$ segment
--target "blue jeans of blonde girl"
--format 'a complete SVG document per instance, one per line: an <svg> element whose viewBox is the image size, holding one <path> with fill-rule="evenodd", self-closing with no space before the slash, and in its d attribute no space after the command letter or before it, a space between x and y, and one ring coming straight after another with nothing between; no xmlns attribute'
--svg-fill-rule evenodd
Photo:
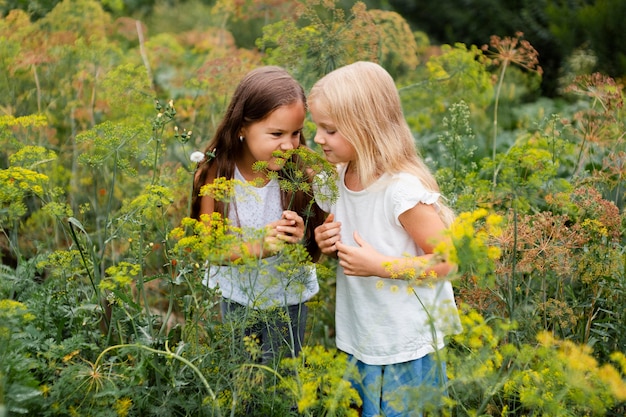
<svg viewBox="0 0 626 417"><path fill-rule="evenodd" d="M436 355L433 353L419 359L402 363L386 365L369 365L357 360L350 355L350 362L356 366L359 375L357 379L351 379L352 386L358 391L363 402L362 407L362 417L372 417L376 416L389 417L421 417L424 403L441 400L441 394L445 394L445 384L447 380L445 373L445 363L437 360Z"/></svg>
<svg viewBox="0 0 626 417"><path fill-rule="evenodd" d="M276 365L282 358L296 356L301 352L305 331L308 308L305 303L284 307L278 307L261 312L255 312L244 306L224 299L221 304L222 317L226 321L230 320L234 324L233 328L241 329L242 333L238 337L250 336L254 334L260 343L262 356L259 362L269 365Z"/></svg>

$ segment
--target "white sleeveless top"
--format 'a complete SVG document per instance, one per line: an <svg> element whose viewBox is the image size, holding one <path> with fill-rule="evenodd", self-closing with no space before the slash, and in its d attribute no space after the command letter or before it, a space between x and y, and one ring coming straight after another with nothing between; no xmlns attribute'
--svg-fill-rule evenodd
<svg viewBox="0 0 626 417"><path fill-rule="evenodd" d="M211 288L219 287L224 298L248 307L257 309L273 307L294 305L307 301L319 291L315 265L293 265L293 261L280 254L260 259L248 260L242 265L208 265L203 283ZM234 179L240 181L235 186L234 201L229 203L228 217L234 225L243 229L243 239L259 236L266 225L281 218L283 211L279 183L274 179L264 186L259 188L249 183L235 166Z"/></svg>

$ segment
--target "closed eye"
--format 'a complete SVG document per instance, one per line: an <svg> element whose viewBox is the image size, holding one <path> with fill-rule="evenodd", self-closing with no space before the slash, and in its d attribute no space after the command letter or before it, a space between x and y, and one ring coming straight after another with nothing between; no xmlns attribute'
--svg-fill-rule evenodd
<svg viewBox="0 0 626 417"><path fill-rule="evenodd" d="M334 126L330 126L324 123L317 125L318 129L323 129L326 134L331 135L335 134L337 131L335 127Z"/></svg>

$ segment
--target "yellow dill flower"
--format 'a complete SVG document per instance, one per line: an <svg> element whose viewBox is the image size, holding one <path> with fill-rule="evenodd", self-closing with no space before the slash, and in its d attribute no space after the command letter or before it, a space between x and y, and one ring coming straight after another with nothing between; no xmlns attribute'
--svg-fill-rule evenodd
<svg viewBox="0 0 626 417"><path fill-rule="evenodd" d="M81 414L75 406L70 406L68 409L69 413L71 417L80 417L81 415Z"/></svg>
<svg viewBox="0 0 626 417"><path fill-rule="evenodd" d="M107 278L111 280L116 286L120 287L124 287L128 286L132 283L133 279L139 275L141 271L141 265L137 264L133 264L128 262L123 261L116 265L108 268L105 271L108 276Z"/></svg>
<svg viewBox="0 0 626 417"><path fill-rule="evenodd" d="M301 413L305 412L308 409L316 405L317 399L317 391L318 385L316 381L309 381L302 384L302 394L297 404L298 406L298 411Z"/></svg>
<svg viewBox="0 0 626 417"><path fill-rule="evenodd" d="M622 373L626 373L626 356L624 353L620 352L613 352L615 353L611 354L610 359L616 363L621 367Z"/></svg>
<svg viewBox="0 0 626 417"><path fill-rule="evenodd" d="M609 365L603 365L599 370L599 376L601 380L609 386L612 393L618 401L626 401L626 382L619 373L613 366Z"/></svg>
<svg viewBox="0 0 626 417"><path fill-rule="evenodd" d="M209 196L218 201L225 202L229 202L233 199L235 194L234 192L236 184L244 184L238 180L230 180L223 177L220 177L215 179L212 183L204 185L201 189L199 195L202 196Z"/></svg>
<svg viewBox="0 0 626 417"><path fill-rule="evenodd" d="M0 126L5 126L38 127L47 126L48 122L47 116L39 114L40 115L32 115L17 117L6 115L0 116Z"/></svg>
<svg viewBox="0 0 626 417"><path fill-rule="evenodd" d="M489 227L492 232L496 232L495 231L500 229L501 224L503 223L503 218L501 215L495 214L489 214L486 218L486 223Z"/></svg>
<svg viewBox="0 0 626 417"><path fill-rule="evenodd" d="M66 363L70 361L77 355L80 353L80 350L74 350L74 351L64 356L62 360L65 364Z"/></svg>
<svg viewBox="0 0 626 417"><path fill-rule="evenodd" d="M606 227L603 223L597 220L593 219L585 219L582 223L581 225L584 229L597 233L602 236L608 236L608 231Z"/></svg>
<svg viewBox="0 0 626 417"><path fill-rule="evenodd" d="M467 346L472 349L479 349L485 347L489 347L493 348L498 345L498 340L494 333L493 329L488 325L480 314L474 310L470 310L469 312L464 312L460 317L462 323L463 333L456 335L455 340L459 343Z"/></svg>
<svg viewBox="0 0 626 417"><path fill-rule="evenodd" d="M171 239L178 240L185 236L185 232L182 227L178 227L173 229L172 229L169 234L169 236Z"/></svg>
<svg viewBox="0 0 626 417"><path fill-rule="evenodd" d="M125 417L128 415L129 411L132 407L133 403L131 399L127 397L123 397L116 400L115 405L114 403L114 408L116 412L119 417Z"/></svg>
<svg viewBox="0 0 626 417"><path fill-rule="evenodd" d="M397 285L392 285L390 286L390 290L393 294L394 293L398 292L399 288Z"/></svg>
<svg viewBox="0 0 626 417"><path fill-rule="evenodd" d="M492 260L496 260L500 258L501 254L501 250L499 247L493 246L489 246L487 249L487 254L488 258Z"/></svg>
<svg viewBox="0 0 626 417"><path fill-rule="evenodd" d="M542 346L549 347L555 344L555 340L551 333L544 331L537 333L536 339Z"/></svg>
<svg viewBox="0 0 626 417"><path fill-rule="evenodd" d="M2 299L0 302L0 320L3 316L6 317L20 317L23 321L28 322L32 321L35 317L32 313L28 312L26 305L20 302L14 300L6 299Z"/></svg>
<svg viewBox="0 0 626 417"><path fill-rule="evenodd" d="M377 281L376 285L376 289L382 289L384 286L384 281L380 280L378 281Z"/></svg>
<svg viewBox="0 0 626 417"><path fill-rule="evenodd" d="M592 355L592 348L587 345L577 345L570 341L562 341L560 347L558 356L562 358L565 363L569 363L571 368L575 370L586 371L584 370L593 369L597 367L597 361Z"/></svg>
<svg viewBox="0 0 626 417"><path fill-rule="evenodd" d="M494 365L493 361L489 358L479 363L481 364L477 367L475 368L473 373L473 377L478 378L483 378L491 374L493 374L495 368Z"/></svg>

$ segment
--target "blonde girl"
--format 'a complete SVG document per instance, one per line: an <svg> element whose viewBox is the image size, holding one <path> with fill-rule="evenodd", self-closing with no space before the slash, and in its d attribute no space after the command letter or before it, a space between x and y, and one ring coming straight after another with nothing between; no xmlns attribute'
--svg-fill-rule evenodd
<svg viewBox="0 0 626 417"><path fill-rule="evenodd" d="M317 129L315 140L329 161L337 165L339 198L332 206L322 206L329 214L326 222L315 230L315 238L324 254L337 257L336 345L339 349L349 354L361 375L352 381L361 396L363 416L399 416L418 415L408 404L424 387L443 386L445 382L445 367L436 354L444 345L444 336L459 330L459 320L451 284L445 278L454 266L435 253L434 248L446 238L444 232L453 219L453 214L440 195L435 179L416 151L414 139L405 120L399 96L392 77L380 65L370 62L356 62L331 72L316 83L309 94L309 110Z"/></svg>

